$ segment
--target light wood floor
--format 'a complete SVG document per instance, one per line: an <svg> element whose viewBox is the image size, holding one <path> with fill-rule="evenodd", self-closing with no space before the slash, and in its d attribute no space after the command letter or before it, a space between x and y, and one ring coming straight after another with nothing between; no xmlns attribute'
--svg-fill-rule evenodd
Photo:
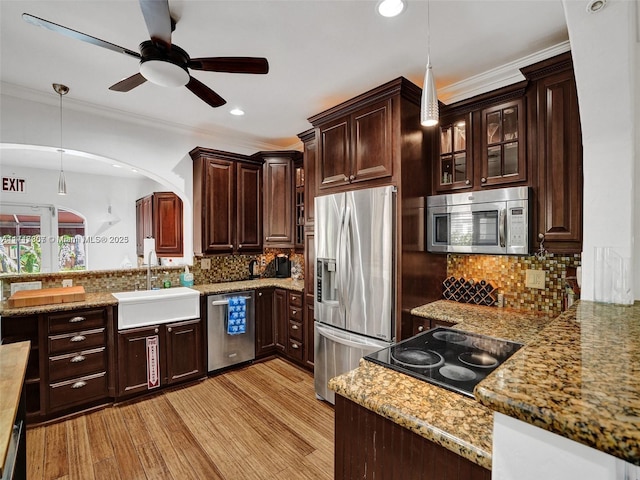
<svg viewBox="0 0 640 480"><path fill-rule="evenodd" d="M28 479L111 479L161 479L166 480L198 479L331 479L333 475L333 408L315 398L312 375L297 368L280 359L274 359L210 378L197 384L156 395L138 402L110 407L58 423L27 429Z"/></svg>

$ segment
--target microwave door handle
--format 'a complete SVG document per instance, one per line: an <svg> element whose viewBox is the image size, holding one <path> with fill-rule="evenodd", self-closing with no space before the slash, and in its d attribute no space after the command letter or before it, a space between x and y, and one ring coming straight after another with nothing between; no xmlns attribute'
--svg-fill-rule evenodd
<svg viewBox="0 0 640 480"><path fill-rule="evenodd" d="M501 209L499 215L499 240L500 246L504 248L506 246L505 243L506 220L507 216L506 213L506 209Z"/></svg>

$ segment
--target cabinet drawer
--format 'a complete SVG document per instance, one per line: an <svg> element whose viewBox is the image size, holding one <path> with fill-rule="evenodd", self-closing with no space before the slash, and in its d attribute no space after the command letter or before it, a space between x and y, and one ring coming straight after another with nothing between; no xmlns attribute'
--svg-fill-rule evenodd
<svg viewBox="0 0 640 480"><path fill-rule="evenodd" d="M302 343L293 339L289 339L289 349L288 353L290 357L299 361L302 361L303 357L303 347Z"/></svg>
<svg viewBox="0 0 640 480"><path fill-rule="evenodd" d="M49 405L51 410L56 410L77 405L107 397L107 377L106 372L101 372L96 374L77 378L70 380L49 385Z"/></svg>
<svg viewBox="0 0 640 480"><path fill-rule="evenodd" d="M412 335L416 335L431 328L431 323L430 319L426 318L418 317L412 317Z"/></svg>
<svg viewBox="0 0 640 480"><path fill-rule="evenodd" d="M51 382L57 382L63 380L82 376L98 372L105 371L107 363L106 358L106 349L103 347L95 349L82 351L53 357L49 357L49 378Z"/></svg>
<svg viewBox="0 0 640 480"><path fill-rule="evenodd" d="M298 293L289 293L289 302L291 306L302 307L302 295Z"/></svg>
<svg viewBox="0 0 640 480"><path fill-rule="evenodd" d="M289 310L289 318L293 320L300 321L302 321L302 309L299 307L291 307L290 305Z"/></svg>
<svg viewBox="0 0 640 480"><path fill-rule="evenodd" d="M104 309L96 309L92 310L81 310L56 314L48 315L49 329L49 334L70 333L80 330L89 330L104 327L106 322L106 315Z"/></svg>
<svg viewBox="0 0 640 480"><path fill-rule="evenodd" d="M289 324L289 337L298 341L302 342L303 338L302 323L296 322L290 319Z"/></svg>
<svg viewBox="0 0 640 480"><path fill-rule="evenodd" d="M104 328L87 331L80 331L72 333L60 335L53 335L49 336L49 354L58 354L75 352L83 350L105 346L106 341Z"/></svg>

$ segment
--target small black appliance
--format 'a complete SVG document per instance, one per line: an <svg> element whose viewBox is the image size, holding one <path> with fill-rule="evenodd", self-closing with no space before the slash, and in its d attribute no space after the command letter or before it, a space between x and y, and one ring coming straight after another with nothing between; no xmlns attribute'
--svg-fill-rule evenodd
<svg viewBox="0 0 640 480"><path fill-rule="evenodd" d="M253 279L261 277L260 276L257 272L257 261L253 258L249 263L249 279Z"/></svg>
<svg viewBox="0 0 640 480"><path fill-rule="evenodd" d="M285 254L280 254L276 256L275 261L276 278L287 278L291 276L291 266L289 258Z"/></svg>

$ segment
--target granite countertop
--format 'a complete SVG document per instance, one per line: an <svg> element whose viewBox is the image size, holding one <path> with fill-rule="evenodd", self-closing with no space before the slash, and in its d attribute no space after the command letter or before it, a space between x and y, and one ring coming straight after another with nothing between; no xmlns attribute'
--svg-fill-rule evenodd
<svg viewBox="0 0 640 480"><path fill-rule="evenodd" d="M580 301L541 332L537 339L518 352L476 387L475 396L489 408L602 451L636 465L640 465L640 301L631 306L619 306Z"/></svg>
<svg viewBox="0 0 640 480"><path fill-rule="evenodd" d="M367 361L363 359L357 369L330 380L329 387L337 393L378 414L395 422L485 468L491 469L492 453L493 412L476 400ZM545 315L520 311L470 305L444 300L413 309L411 314L456 323L453 328L518 341L526 344L534 339L537 333L553 320Z"/></svg>
<svg viewBox="0 0 640 480"><path fill-rule="evenodd" d="M20 342L6 345L0 345L0 476L3 476L11 437L18 407L27 366L30 349L30 342Z"/></svg>
<svg viewBox="0 0 640 480"><path fill-rule="evenodd" d="M0 304L0 315L13 316L22 316L53 312L73 310L83 308L90 308L108 306L114 306L118 304L118 300L111 293L105 292L99 293L86 293L84 301L53 304L13 308L8 306L8 302L5 301ZM192 288L204 295L222 293L248 289L255 289L273 287L285 289L298 292L303 292L305 283L301 280L294 280L290 278L262 278L260 279L216 283L214 284L194 285Z"/></svg>

